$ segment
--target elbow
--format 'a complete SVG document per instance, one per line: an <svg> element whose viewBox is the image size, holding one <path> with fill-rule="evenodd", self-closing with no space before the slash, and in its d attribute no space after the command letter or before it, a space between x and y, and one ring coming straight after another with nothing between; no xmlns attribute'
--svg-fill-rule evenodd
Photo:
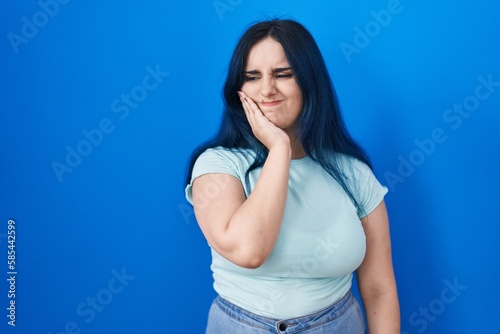
<svg viewBox="0 0 500 334"><path fill-rule="evenodd" d="M363 284L358 281L358 288L361 296L363 300L373 300L381 298L385 298L386 296L395 295L397 299L397 288L394 280L388 280L385 282L375 282L371 284Z"/></svg>
<svg viewBox="0 0 500 334"><path fill-rule="evenodd" d="M259 244L252 240L244 240L237 243L234 242L230 243L219 243L215 249L218 253L237 266L248 269L256 269L263 265L272 252L274 245L274 243ZM221 247L222 244L226 247Z"/></svg>
<svg viewBox="0 0 500 334"><path fill-rule="evenodd" d="M236 256L234 261L232 262L239 266L248 269L256 269L263 265L267 259L270 253L266 252L260 252L252 251L250 252L240 253L240 255Z"/></svg>
<svg viewBox="0 0 500 334"><path fill-rule="evenodd" d="M243 261L242 262L240 265L242 267L248 269L256 269L260 267L265 261L265 259L261 259L256 257L254 258L250 258Z"/></svg>

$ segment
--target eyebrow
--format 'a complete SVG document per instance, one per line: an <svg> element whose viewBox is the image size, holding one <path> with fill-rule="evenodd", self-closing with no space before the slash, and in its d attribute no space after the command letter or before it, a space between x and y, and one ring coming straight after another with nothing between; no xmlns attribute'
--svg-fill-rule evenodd
<svg viewBox="0 0 500 334"><path fill-rule="evenodd" d="M282 68L276 68L272 69L272 72L273 74L293 69L290 67L284 67ZM243 73L248 74L258 74L261 72L257 70L249 70L251 71L246 71Z"/></svg>

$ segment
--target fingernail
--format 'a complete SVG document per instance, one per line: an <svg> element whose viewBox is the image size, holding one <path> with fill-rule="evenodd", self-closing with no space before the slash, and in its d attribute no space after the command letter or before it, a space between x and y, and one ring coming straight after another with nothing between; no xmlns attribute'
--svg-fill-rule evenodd
<svg viewBox="0 0 500 334"><path fill-rule="evenodd" d="M239 97L242 97L242 93L240 91L236 92L238 93Z"/></svg>

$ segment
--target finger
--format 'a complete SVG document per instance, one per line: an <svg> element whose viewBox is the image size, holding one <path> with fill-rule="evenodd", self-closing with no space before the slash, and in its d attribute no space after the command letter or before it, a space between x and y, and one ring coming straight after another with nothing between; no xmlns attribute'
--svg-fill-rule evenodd
<svg viewBox="0 0 500 334"><path fill-rule="evenodd" d="M242 99L242 104L246 112L247 119L254 133L258 132L262 129L271 127L272 128L276 127L264 114L255 101L246 94L240 90L239 94Z"/></svg>
<svg viewBox="0 0 500 334"><path fill-rule="evenodd" d="M248 102L249 101L245 101L245 107L247 111L246 114L247 119L254 133L257 127L257 123L256 120L255 113L252 108Z"/></svg>
<svg viewBox="0 0 500 334"><path fill-rule="evenodd" d="M258 115L263 115L262 112L259 107L255 102L255 101L245 94L243 93L244 94L243 96L245 101L250 108L250 111Z"/></svg>
<svg viewBox="0 0 500 334"><path fill-rule="evenodd" d="M238 90L238 94L240 98L240 102L242 103L242 106L245 112L248 113L250 110L250 106L248 102L248 98L243 92L239 91Z"/></svg>
<svg viewBox="0 0 500 334"><path fill-rule="evenodd" d="M249 117L251 117L251 107L249 105L246 97L241 96L241 101L243 109L245 113L246 118L250 121Z"/></svg>
<svg viewBox="0 0 500 334"><path fill-rule="evenodd" d="M252 127L254 126L255 122L255 112L250 102L251 100L253 103L252 99L242 92L238 92L244 110L246 115L247 119Z"/></svg>
<svg viewBox="0 0 500 334"><path fill-rule="evenodd" d="M250 116L251 116L254 123L255 124L262 124L263 120L265 117L258 105L255 103L256 102L243 92L241 92L241 96L242 96L244 102L242 102L244 106L246 106Z"/></svg>

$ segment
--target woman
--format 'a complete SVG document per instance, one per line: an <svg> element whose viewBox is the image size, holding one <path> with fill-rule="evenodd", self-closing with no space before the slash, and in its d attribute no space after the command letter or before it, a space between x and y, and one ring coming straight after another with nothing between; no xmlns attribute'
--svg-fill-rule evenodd
<svg viewBox="0 0 500 334"><path fill-rule="evenodd" d="M292 20L276 20L256 23L245 32L234 50L224 88L225 107L220 128L216 136L193 153L188 171L186 197L193 204L198 223L211 248L214 287L218 294L210 309L206 333L364 333L366 327L359 304L350 292L353 272L357 273L359 290L366 313L369 333L399 333L399 306L392 264L388 220L383 198L387 191L374 177L367 156L347 132L323 58L312 36L302 25Z"/></svg>

